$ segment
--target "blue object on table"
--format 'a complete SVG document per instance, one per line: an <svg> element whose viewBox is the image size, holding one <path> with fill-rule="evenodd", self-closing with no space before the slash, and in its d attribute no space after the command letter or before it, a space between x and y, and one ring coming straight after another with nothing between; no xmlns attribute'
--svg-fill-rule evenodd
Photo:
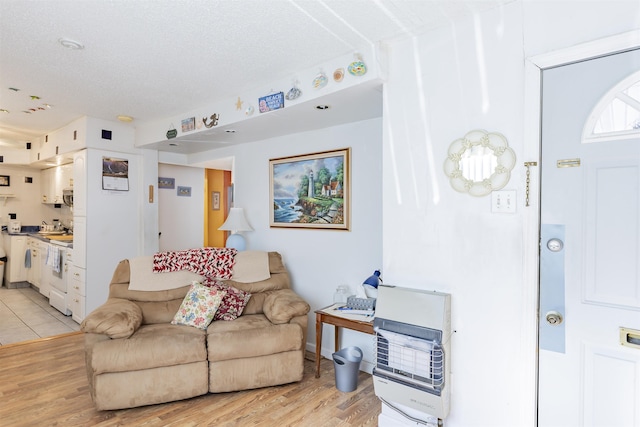
<svg viewBox="0 0 640 427"><path fill-rule="evenodd" d="M364 281L363 284L373 286L371 287L377 288L382 281L380 277L380 272L379 270L375 270L373 274Z"/></svg>

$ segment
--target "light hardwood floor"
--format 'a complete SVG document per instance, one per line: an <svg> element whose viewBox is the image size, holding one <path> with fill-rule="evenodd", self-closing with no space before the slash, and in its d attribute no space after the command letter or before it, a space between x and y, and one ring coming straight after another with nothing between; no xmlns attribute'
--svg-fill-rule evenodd
<svg viewBox="0 0 640 427"><path fill-rule="evenodd" d="M255 390L218 394L211 394L177 402L115 411L98 411L94 409L89 394L85 368L81 333L73 333L60 336L0 347L0 425L5 426L234 426L312 426L377 426L377 418L382 405L375 395L371 376L360 371L357 391L347 393L335 389L333 362L324 358L321 363L321 378L316 379L314 361L305 360L304 380L298 383Z"/></svg>

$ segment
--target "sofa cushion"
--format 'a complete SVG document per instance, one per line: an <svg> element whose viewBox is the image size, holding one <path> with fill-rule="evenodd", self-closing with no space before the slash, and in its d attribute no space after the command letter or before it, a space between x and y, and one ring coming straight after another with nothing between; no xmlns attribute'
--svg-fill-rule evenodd
<svg viewBox="0 0 640 427"><path fill-rule="evenodd" d="M96 376L94 402L97 410L108 410L129 408L174 401L206 394L208 390L208 361L203 361L134 371L107 373ZM138 420L134 421L129 420L122 423L128 425L139 425L143 422ZM149 422L163 424L158 417ZM104 414L104 420L110 419L112 415Z"/></svg>
<svg viewBox="0 0 640 427"><path fill-rule="evenodd" d="M237 282L244 283L249 283L261 281L268 279L270 276L269 257L268 252L262 251L239 251L235 257L235 263L233 269L232 279Z"/></svg>
<svg viewBox="0 0 640 427"><path fill-rule="evenodd" d="M224 281L229 285L241 290L255 294L266 291L290 288L290 280L289 275L282 261L281 255L277 252L268 252L270 276L268 279L249 283L244 283L233 280L233 278Z"/></svg>
<svg viewBox="0 0 640 427"><path fill-rule="evenodd" d="M95 343L92 347L90 364L94 375L109 372L124 372L203 361L207 359L206 346L206 335L203 330L179 325L158 324L156 325L142 325L129 339L121 339L100 341Z"/></svg>
<svg viewBox="0 0 640 427"><path fill-rule="evenodd" d="M265 298L263 309L266 316L273 324L280 324L289 322L293 317L306 315L310 309L310 305L294 292L290 289L286 289L269 293Z"/></svg>
<svg viewBox="0 0 640 427"><path fill-rule="evenodd" d="M289 324L275 325L270 322L262 315L247 315L239 318L232 322L213 322L207 332L207 343L208 359L210 363L224 360L254 357L296 350L300 350L302 346L303 332L298 324ZM221 324L230 326L228 327L213 327Z"/></svg>
<svg viewBox="0 0 640 427"><path fill-rule="evenodd" d="M241 330L256 329L265 328L274 325L266 317L264 314L244 314L232 322L212 322L207 329L207 334L210 334L220 332L231 332Z"/></svg>
<svg viewBox="0 0 640 427"><path fill-rule="evenodd" d="M227 285L219 281L214 281L215 285L226 292L214 316L214 320L218 320L231 321L236 319L241 315L252 294Z"/></svg>
<svg viewBox="0 0 640 427"><path fill-rule="evenodd" d="M88 315L81 324L81 331L90 333L103 334L115 339L120 338L128 338L139 328L143 320L142 311L138 305L131 301L123 299L111 298L106 302Z"/></svg>
<svg viewBox="0 0 640 427"><path fill-rule="evenodd" d="M304 372L304 351L291 351L249 358L230 359L209 364L209 391L215 393L235 391L279 385L302 380ZM286 424L316 425L320 423L298 421L298 423L288 423ZM264 425L270 425L274 422L269 423L269 419L265 419Z"/></svg>
<svg viewBox="0 0 640 427"><path fill-rule="evenodd" d="M216 286L209 287L195 281L191 285L191 286L180 307L171 322L174 325L181 325L192 326L201 329L206 329L212 321L226 291Z"/></svg>
<svg viewBox="0 0 640 427"><path fill-rule="evenodd" d="M139 256L129 259L130 274L129 283L129 290L136 291L156 291L174 289L186 286L193 281L201 281L204 277L188 270L183 270L158 273L153 271L153 256Z"/></svg>

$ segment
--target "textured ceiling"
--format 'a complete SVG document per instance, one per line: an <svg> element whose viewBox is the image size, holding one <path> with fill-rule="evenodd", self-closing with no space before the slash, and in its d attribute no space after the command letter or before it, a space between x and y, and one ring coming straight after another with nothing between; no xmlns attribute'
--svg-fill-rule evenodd
<svg viewBox="0 0 640 427"><path fill-rule="evenodd" d="M455 18L498 6L513 0L480 1L426 0L144 0L0 0L0 108L10 112L0 114L0 145L18 145L64 125L83 115L110 120L121 114L132 116L136 123L180 114L219 99L229 98L260 84L289 77L297 70L307 69L332 58L355 52L380 41L403 37L445 25ZM76 40L86 47L81 50L64 49L58 41L61 37Z"/></svg>

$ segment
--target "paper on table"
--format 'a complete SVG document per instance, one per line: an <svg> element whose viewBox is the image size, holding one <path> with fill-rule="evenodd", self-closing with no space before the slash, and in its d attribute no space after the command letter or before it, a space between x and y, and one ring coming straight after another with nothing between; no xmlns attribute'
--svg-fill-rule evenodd
<svg viewBox="0 0 640 427"><path fill-rule="evenodd" d="M338 310L335 308L341 307L345 305L344 303L337 303L322 310L324 312L333 316L339 317L351 320L355 320L365 322L373 322L375 316L375 312L373 315L351 314L347 311Z"/></svg>

